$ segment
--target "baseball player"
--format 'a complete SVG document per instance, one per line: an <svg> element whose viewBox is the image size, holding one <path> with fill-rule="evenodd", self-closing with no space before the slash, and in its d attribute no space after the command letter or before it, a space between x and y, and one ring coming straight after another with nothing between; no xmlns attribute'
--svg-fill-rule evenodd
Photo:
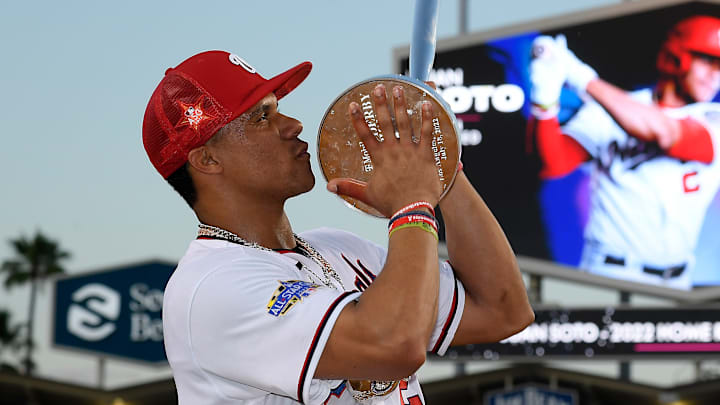
<svg viewBox="0 0 720 405"><path fill-rule="evenodd" d="M347 232L323 228L295 235L284 211L285 200L310 190L314 184L306 143L299 139L302 123L278 111L278 101L306 79L312 65L306 61L268 80L238 55L213 50L194 55L166 73L148 102L143 125L143 143L152 164L190 205L200 222L198 235L180 261L164 292L163 321L165 349L174 375L180 404L424 404L415 371L425 362L426 350L442 354L450 344L497 341L518 332L534 320L512 250L493 216L462 173L441 204L446 223L450 263L438 263L436 223L433 210L442 191L429 146L432 106L423 108L420 144L413 142L402 88L375 88L373 97L375 112L382 128L393 128L387 97L393 97L399 139L379 143L372 135L356 102L347 112L373 159L375 173L367 185L340 178L327 184L330 191L360 199L391 218L387 250Z"/></svg>
<svg viewBox="0 0 720 405"><path fill-rule="evenodd" d="M592 162L591 187L591 206L580 267L596 274L634 281L686 289L690 289L694 250L706 211L720 184L720 104L711 102L720 88L720 19L707 16L695 16L679 22L670 30L657 59L660 78L655 88L626 92L600 79L592 68L578 59L566 46L564 37L539 36L533 43L533 59L530 66L532 112L535 118L530 121L531 131L536 137L536 144L544 165L541 175L546 178L566 175L588 159ZM586 101L576 114L561 127L557 120L558 102L563 84L576 92Z"/></svg>

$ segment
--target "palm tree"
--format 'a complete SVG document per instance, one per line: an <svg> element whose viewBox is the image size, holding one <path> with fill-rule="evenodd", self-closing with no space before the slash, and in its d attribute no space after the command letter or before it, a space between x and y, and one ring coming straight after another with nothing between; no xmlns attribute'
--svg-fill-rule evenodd
<svg viewBox="0 0 720 405"><path fill-rule="evenodd" d="M6 310L0 310L0 371L4 371L17 372L13 366L2 361L2 354L5 349L9 348L14 351L16 351L20 345L18 340L20 336L20 325L11 325L10 316L10 312Z"/></svg>
<svg viewBox="0 0 720 405"><path fill-rule="evenodd" d="M16 257L3 262L0 268L0 272L6 273L5 285L8 289L14 286L30 282L30 299L28 313L26 343L26 356L23 362L26 374L30 375L34 366L32 355L34 345L33 340L33 326L37 288L47 277L65 272L60 262L70 257L69 252L63 251L56 242L45 237L39 230L32 239L27 239L23 236L9 241L15 252Z"/></svg>

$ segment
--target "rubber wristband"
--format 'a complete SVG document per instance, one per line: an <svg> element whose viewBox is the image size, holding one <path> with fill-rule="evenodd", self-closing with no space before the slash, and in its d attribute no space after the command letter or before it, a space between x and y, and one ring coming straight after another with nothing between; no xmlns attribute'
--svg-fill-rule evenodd
<svg viewBox="0 0 720 405"><path fill-rule="evenodd" d="M394 213L391 217L392 218L398 215L412 210L416 208L423 207L428 209L433 216L435 215L434 208L429 202L425 201L419 201L412 203L400 209Z"/></svg>
<svg viewBox="0 0 720 405"><path fill-rule="evenodd" d="M410 217L405 217L398 220L392 225L389 231L391 232L396 227L409 223L425 223L431 226L437 233L437 225L436 221L420 216L408 216Z"/></svg>
<svg viewBox="0 0 720 405"><path fill-rule="evenodd" d="M400 225L394 228L390 231L389 236L390 237L397 231L401 229L415 228L419 228L427 232L432 234L435 238L435 239L439 241L438 233L429 225L425 223L421 222L411 222L404 224Z"/></svg>
<svg viewBox="0 0 720 405"><path fill-rule="evenodd" d="M406 217L412 215L418 215L423 216L433 221L437 221L435 217L432 215L424 211L408 211L408 212L401 214L398 215L391 218L388 223L388 228L390 228L394 222L401 218Z"/></svg>

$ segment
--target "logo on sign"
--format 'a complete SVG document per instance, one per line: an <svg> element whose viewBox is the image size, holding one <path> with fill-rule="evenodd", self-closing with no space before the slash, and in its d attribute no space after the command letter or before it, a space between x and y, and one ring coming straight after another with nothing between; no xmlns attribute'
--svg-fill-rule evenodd
<svg viewBox="0 0 720 405"><path fill-rule="evenodd" d="M82 287L72 294L72 303L69 308L67 318L68 331L77 337L89 341L99 341L111 335L116 329L114 322L120 314L121 306L121 298L118 292L102 284L92 283Z"/></svg>

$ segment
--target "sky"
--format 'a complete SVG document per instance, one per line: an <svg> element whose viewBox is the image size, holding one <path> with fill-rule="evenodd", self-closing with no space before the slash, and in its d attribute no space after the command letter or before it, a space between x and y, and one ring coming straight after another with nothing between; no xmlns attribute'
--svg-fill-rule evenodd
<svg viewBox="0 0 720 405"><path fill-rule="evenodd" d="M298 118L305 124L301 139L308 141L317 182L314 190L287 203L287 211L296 233L323 225L345 229L384 245L386 237L385 222L346 208L338 198L325 191L325 182L317 166L315 144L319 122L331 101L350 85L370 77L392 73L392 48L410 44L413 1L368 0L360 2L320 0L296 1L134 1L112 2L71 0L62 2L45 1L7 2L0 13L0 114L3 145L0 151L2 206L0 213L0 261L12 256L7 240L41 230L73 255L66 263L67 272L75 274L156 258L176 262L195 235L197 222L190 210L152 167L141 144L142 117L149 97L166 69L199 52L218 48L238 54L268 78L306 59L314 63L313 72L301 86L279 103L282 113ZM482 31L617 3L621 0L519 0L491 1L469 0L468 31ZM50 290L46 289L38 305L39 356L49 359L39 367L42 375L59 378L66 371L63 355L47 347L47 318ZM458 35L458 0L441 0L437 34L440 39ZM16 289L9 292L0 291L0 308L12 308L15 321L25 319L26 292ZM122 365L116 365L115 381L125 381L137 373ZM83 379L93 367L95 360L75 357Z"/></svg>

